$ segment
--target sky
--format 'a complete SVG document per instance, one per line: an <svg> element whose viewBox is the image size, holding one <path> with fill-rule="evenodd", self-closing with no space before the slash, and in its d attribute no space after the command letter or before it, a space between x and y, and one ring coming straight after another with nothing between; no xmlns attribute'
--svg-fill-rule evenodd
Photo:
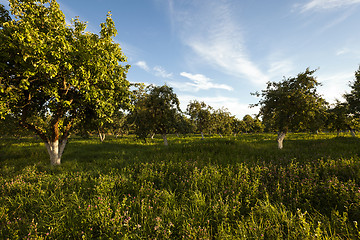
<svg viewBox="0 0 360 240"><path fill-rule="evenodd" d="M264 90L268 81L279 81L289 77L294 77L308 68L317 69L315 75L322 86L317 89L329 103L334 103L336 99L342 100L342 95L350 90L349 83L353 81L355 71L359 69L360 59L360 0L200 0L58 0L61 9L64 13L69 24L75 16L88 23L87 31L99 33L101 23L105 21L107 12L111 12L118 34L114 40L119 43L131 66L127 78L131 83L139 82L158 85L167 84L173 88L181 103L181 107L184 111L191 100L202 101L216 109L223 107L240 119L247 114L252 115L258 113L258 108L249 108L250 104L258 103L259 99L249 93ZM8 5L8 0L0 0L0 4Z"/></svg>

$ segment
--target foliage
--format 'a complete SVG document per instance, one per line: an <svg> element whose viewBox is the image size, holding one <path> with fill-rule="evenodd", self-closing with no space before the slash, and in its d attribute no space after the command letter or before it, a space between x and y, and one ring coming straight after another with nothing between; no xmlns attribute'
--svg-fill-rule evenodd
<svg viewBox="0 0 360 240"><path fill-rule="evenodd" d="M73 139L64 156L63 164L55 168L48 165L42 143L33 139L1 139L0 144L0 184L0 238L7 239L68 239L182 239L356 239L360 237L358 222L360 218L360 158L356 155L360 142L355 138L336 138L332 135L289 134L288 148L282 152L272 148L273 134L247 134L237 138L211 138L201 141L197 138L173 138L173 144L167 148L161 147L158 142L142 144L131 138L111 139L103 145L96 140Z"/></svg>
<svg viewBox="0 0 360 240"><path fill-rule="evenodd" d="M190 101L190 102L187 106L186 114L190 116L190 119L194 124L196 128L195 131L198 132L206 132L204 131L210 132L213 126L213 122L212 113L213 108L212 107L207 105L203 102L200 102L196 100L192 101Z"/></svg>
<svg viewBox="0 0 360 240"><path fill-rule="evenodd" d="M72 127L85 119L92 118L99 119L101 123L111 121L111 114L122 107L128 107L128 92L129 82L125 79L129 66L121 66L118 62L125 62L126 58L123 54L120 47L112 39L117 33L109 13L105 23L101 24L100 36L85 31L87 25L78 19L73 20L72 27L67 26L64 15L55 0L30 1L10 0L11 13L15 16L15 20L5 22L0 32L0 101L0 115L10 113L24 127L39 135L49 149L57 148L57 142L60 142L59 146L65 144ZM59 159L63 151L59 148Z"/></svg>
<svg viewBox="0 0 360 240"><path fill-rule="evenodd" d="M337 101L333 107L329 109L328 110L328 114L327 125L330 130L339 132L342 131L348 130L359 129L359 124L357 120L358 119L354 117L354 115L349 113L349 104Z"/></svg>
<svg viewBox="0 0 360 240"><path fill-rule="evenodd" d="M11 18L9 14L8 10L5 9L4 5L0 4L0 30L2 27L4 25L2 24L11 20Z"/></svg>
<svg viewBox="0 0 360 240"><path fill-rule="evenodd" d="M360 114L360 65L359 68L355 73L355 79L353 83L351 85L350 83L351 91L351 92L347 94L344 94L344 97L349 106L349 113L355 114L353 115L358 118L359 118Z"/></svg>
<svg viewBox="0 0 360 240"><path fill-rule="evenodd" d="M130 114L129 119L134 122L136 130L135 131L136 135L144 139L148 134L155 133L165 135L172 132L176 132L179 125L180 118L179 115L181 112L179 105L179 101L176 94L174 93L172 88L166 85L158 86L151 85L138 91L134 103L135 108Z"/></svg>
<svg viewBox="0 0 360 240"><path fill-rule="evenodd" d="M15 137L20 137L31 136L32 131L31 133L30 131L23 128L19 125L17 120L13 117L11 115L7 115L2 119L0 119L0 136Z"/></svg>
<svg viewBox="0 0 360 240"><path fill-rule="evenodd" d="M245 115L242 120L243 121L243 125L242 131L248 133L260 133L264 131L264 126L261 121L257 118L253 118L249 115Z"/></svg>
<svg viewBox="0 0 360 240"><path fill-rule="evenodd" d="M252 106L260 106L260 110L259 114L262 118L265 125L269 128L273 127L281 132L305 130L309 129L316 124L321 122L321 118L325 115L326 105L325 101L317 92L316 87L320 85L312 75L317 71L306 69L306 71L297 75L297 77L292 77L279 82L268 82L266 90L264 90L260 93L254 93L259 97L263 98L257 103Z"/></svg>
<svg viewBox="0 0 360 240"><path fill-rule="evenodd" d="M234 118L228 110L224 108L222 108L215 110L212 114L212 118L213 118L212 122L214 123L213 128L213 130L217 133L221 135L228 135L232 133L232 126Z"/></svg>

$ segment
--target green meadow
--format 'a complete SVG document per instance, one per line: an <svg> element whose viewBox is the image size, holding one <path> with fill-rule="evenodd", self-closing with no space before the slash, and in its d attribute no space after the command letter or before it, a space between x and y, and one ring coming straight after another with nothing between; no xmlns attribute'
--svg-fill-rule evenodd
<svg viewBox="0 0 360 240"><path fill-rule="evenodd" d="M234 137L207 137L202 141L200 136L169 137L169 147L163 146L162 139L156 138L145 143L132 137L108 138L102 144L97 138L83 139L74 137L70 139L63 156L61 166L50 166L48 154L42 142L34 138L12 139L0 138L0 239L360 239L360 140L346 135L338 137L333 134L288 134L284 142L284 149L278 151L275 134L245 134Z"/></svg>

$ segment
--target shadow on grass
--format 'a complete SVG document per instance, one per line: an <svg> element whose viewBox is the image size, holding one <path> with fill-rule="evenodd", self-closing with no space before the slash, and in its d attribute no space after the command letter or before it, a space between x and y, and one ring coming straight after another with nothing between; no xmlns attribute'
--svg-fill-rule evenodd
<svg viewBox="0 0 360 240"><path fill-rule="evenodd" d="M304 163L322 159L328 159L351 158L359 155L360 138L340 137L320 139L295 139L291 136L284 141L284 149L278 150L274 134L247 134L242 136L220 138L214 137L203 140L197 137L175 138L169 139L170 146L164 147L160 139L156 139L148 143L142 143L131 138L109 139L102 144L96 139L71 139L67 145L62 160L62 165L57 167L50 167L49 158L43 143L37 139L24 139L18 140L10 139L0 139L0 153L1 175L15 174L28 166L36 165L41 170L59 173L66 171L74 172L83 171L102 173L113 171L119 171L134 164L164 162L175 162L196 161L199 168L210 164L227 166L242 163L249 165L268 163L286 165L294 161Z"/></svg>

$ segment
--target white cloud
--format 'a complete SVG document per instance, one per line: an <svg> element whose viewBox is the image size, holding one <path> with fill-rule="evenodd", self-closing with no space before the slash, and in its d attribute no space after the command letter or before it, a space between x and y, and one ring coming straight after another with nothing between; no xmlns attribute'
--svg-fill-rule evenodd
<svg viewBox="0 0 360 240"><path fill-rule="evenodd" d="M258 113L259 112L259 108L258 107L250 108L248 104L241 103L240 104L239 99L235 98L219 96L209 97L200 97L189 95L178 95L181 104L180 105L181 109L184 111L186 110L186 106L188 105L190 101L194 100L203 101L208 105L209 105L215 109L218 109L223 107L227 109L231 114L236 116L238 119L242 119L246 114L254 115Z"/></svg>
<svg viewBox="0 0 360 240"><path fill-rule="evenodd" d="M144 61L139 61L134 64L135 65L148 72L150 71L150 69L146 62Z"/></svg>
<svg viewBox="0 0 360 240"><path fill-rule="evenodd" d="M336 53L337 56L344 55L350 52L351 51L347 48L344 48L337 50Z"/></svg>
<svg viewBox="0 0 360 240"><path fill-rule="evenodd" d="M277 80L275 79L271 79L274 81L281 80L283 76L294 74L293 72L295 67L293 61L288 59L281 60L277 60L273 59L274 60L270 60L270 64L269 68L268 73L271 78L278 78Z"/></svg>
<svg viewBox="0 0 360 240"><path fill-rule="evenodd" d="M239 25L236 23L233 11L233 7L226 1L195 1L186 3L192 5L185 8L177 7L174 4L171 9L174 18L183 41L198 57L191 56L191 61L204 62L225 73L231 75L248 80L256 84L262 84L268 81L268 78L250 58L247 53L243 38L242 32Z"/></svg>
<svg viewBox="0 0 360 240"><path fill-rule="evenodd" d="M160 66L155 66L153 69L156 76L159 76L163 78L170 78L174 75L171 73L169 73L164 69Z"/></svg>
<svg viewBox="0 0 360 240"><path fill-rule="evenodd" d="M323 85L319 87L319 93L321 93L326 100L330 103L334 103L336 99L343 100L343 94L344 94L350 89L348 85L349 83L353 81L354 77L354 73L352 72L341 72L343 73L339 73L331 75L319 75L317 79Z"/></svg>
<svg viewBox="0 0 360 240"><path fill-rule="evenodd" d="M339 8L348 6L360 3L360 0L312 0L307 3L301 6L302 10L302 12L305 12L311 10L321 10L328 9Z"/></svg>
<svg viewBox="0 0 360 240"><path fill-rule="evenodd" d="M225 84L219 84L213 83L211 79L201 74L193 74L185 72L181 72L180 75L193 81L194 82L171 82L170 84L175 87L178 88L183 91L189 91L196 92L200 90L218 89L222 89L230 91L234 91L232 87Z"/></svg>
<svg viewBox="0 0 360 240"><path fill-rule="evenodd" d="M148 72L156 76L164 78L172 78L173 74L172 73L168 73L162 66L156 66L152 68L148 66L148 64L144 61L139 61L134 64L135 65L139 67L147 72Z"/></svg>
<svg viewBox="0 0 360 240"><path fill-rule="evenodd" d="M228 74L239 77L243 77L251 81L256 84L263 84L269 80L268 76L262 73L260 69L245 55L243 51L234 47L234 43L230 43L222 40L216 41L211 39L208 41L194 41L189 43L193 50L202 58L209 63L217 66L223 71Z"/></svg>

